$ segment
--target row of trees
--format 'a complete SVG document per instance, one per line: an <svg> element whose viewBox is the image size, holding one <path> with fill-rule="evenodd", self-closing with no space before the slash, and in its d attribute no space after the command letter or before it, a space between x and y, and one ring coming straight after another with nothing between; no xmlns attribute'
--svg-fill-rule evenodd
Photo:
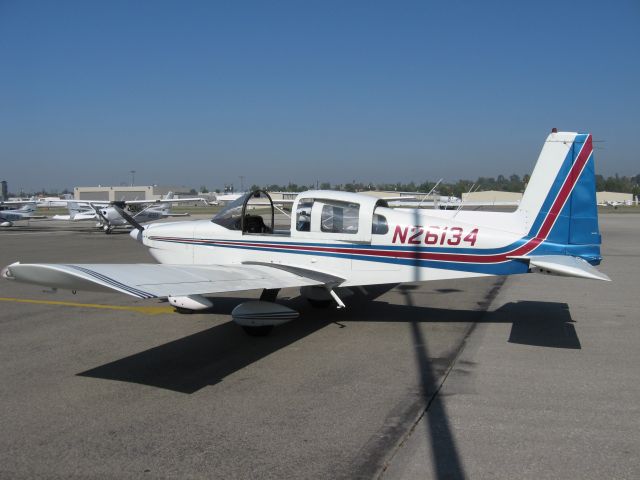
<svg viewBox="0 0 640 480"><path fill-rule="evenodd" d="M437 183L429 180L422 183L411 182L407 183L363 183L354 181L348 183L338 184L332 184L325 182L319 184L301 185L290 183L286 185L273 184L260 186L252 184L251 189L261 188L270 191L298 192L316 188L349 191L353 192L371 190L418 192L430 192ZM440 195L455 196L459 197L472 189L481 191L492 190L514 192L523 192L531 176L527 174L521 177L516 174L507 177L500 175L496 177L479 177L476 181L466 180L459 180L454 183L441 182L436 188ZM633 177L621 176L617 175L605 178L601 175L596 175L596 191L602 191L632 193L640 196L640 174Z"/></svg>
<svg viewBox="0 0 640 480"><path fill-rule="evenodd" d="M261 188L268 191L299 192L316 188L348 191L353 192L371 190L377 190L405 192L430 192L437 183L429 180L421 183L412 182L406 183L364 183L353 181L347 183L335 184L324 182L318 184L300 185L293 183L285 185L272 184L268 185L252 185L251 190ZM528 174L521 176L514 174L508 177L501 175L495 178L491 177L479 177L476 181L466 180L459 180L454 183L441 182L438 186L437 190L440 195L455 196L459 197L464 193L472 189L481 191L488 190L493 190L513 192L523 192L530 178ZM640 174L630 177L616 175L605 178L603 175L596 175L596 191L604 191L631 193L640 196ZM48 192L44 190L40 192L34 192L35 195L58 195L57 191ZM206 186L201 186L199 191L205 193L209 191ZM225 191L229 191L233 186L226 186ZM65 189L60 193L73 193ZM221 189L215 189L215 193L221 193ZM33 195L22 192L22 196ZM191 193L196 194L196 190L192 188Z"/></svg>

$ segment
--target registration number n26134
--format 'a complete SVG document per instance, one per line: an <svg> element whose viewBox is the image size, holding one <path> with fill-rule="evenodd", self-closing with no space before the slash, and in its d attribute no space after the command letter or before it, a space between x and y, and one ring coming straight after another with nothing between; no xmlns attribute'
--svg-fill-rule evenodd
<svg viewBox="0 0 640 480"><path fill-rule="evenodd" d="M433 226L404 226L396 225L393 236L392 243L416 245L424 244L429 245L446 245L455 246L466 243L474 247L480 229L474 228L470 230L466 230L461 227Z"/></svg>

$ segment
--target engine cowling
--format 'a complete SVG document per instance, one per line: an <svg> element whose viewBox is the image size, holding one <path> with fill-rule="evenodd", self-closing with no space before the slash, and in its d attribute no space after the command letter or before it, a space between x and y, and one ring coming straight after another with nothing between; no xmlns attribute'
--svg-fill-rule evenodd
<svg viewBox="0 0 640 480"><path fill-rule="evenodd" d="M11 227L13 226L13 222L7 221L3 221L0 223L0 227Z"/></svg>

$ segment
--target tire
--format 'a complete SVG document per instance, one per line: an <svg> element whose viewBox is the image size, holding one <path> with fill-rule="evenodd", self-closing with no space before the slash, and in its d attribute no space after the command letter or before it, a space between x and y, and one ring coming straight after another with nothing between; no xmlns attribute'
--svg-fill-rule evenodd
<svg viewBox="0 0 640 480"><path fill-rule="evenodd" d="M273 328L273 325L267 325L263 326L253 326L255 327L247 326L241 326L247 335L255 337L262 337L266 336L270 333Z"/></svg>
<svg viewBox="0 0 640 480"><path fill-rule="evenodd" d="M326 300L322 300L307 298L307 300L311 306L315 308L319 308L323 309L329 307L331 303L331 300L327 299Z"/></svg>

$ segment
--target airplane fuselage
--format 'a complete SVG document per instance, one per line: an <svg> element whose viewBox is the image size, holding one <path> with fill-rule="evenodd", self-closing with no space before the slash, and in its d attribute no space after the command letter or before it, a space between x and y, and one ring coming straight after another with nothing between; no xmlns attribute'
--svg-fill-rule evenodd
<svg viewBox="0 0 640 480"><path fill-rule="evenodd" d="M143 243L149 247L151 255L160 263L195 265L241 264L247 262L277 264L321 271L345 278L344 286L431 280L527 272L526 264L508 259L505 252L484 260L479 253L512 245L516 248L522 238L521 234L450 218L451 212L396 211L392 209L378 207L375 212L386 219L386 229L370 235L370 240L355 243L348 240L331 238L334 234L318 232L312 238L307 234L315 232L297 232L294 227L289 234L250 234L227 229L208 220L151 225L143 232ZM494 214L488 214L487 219L499 220Z"/></svg>

